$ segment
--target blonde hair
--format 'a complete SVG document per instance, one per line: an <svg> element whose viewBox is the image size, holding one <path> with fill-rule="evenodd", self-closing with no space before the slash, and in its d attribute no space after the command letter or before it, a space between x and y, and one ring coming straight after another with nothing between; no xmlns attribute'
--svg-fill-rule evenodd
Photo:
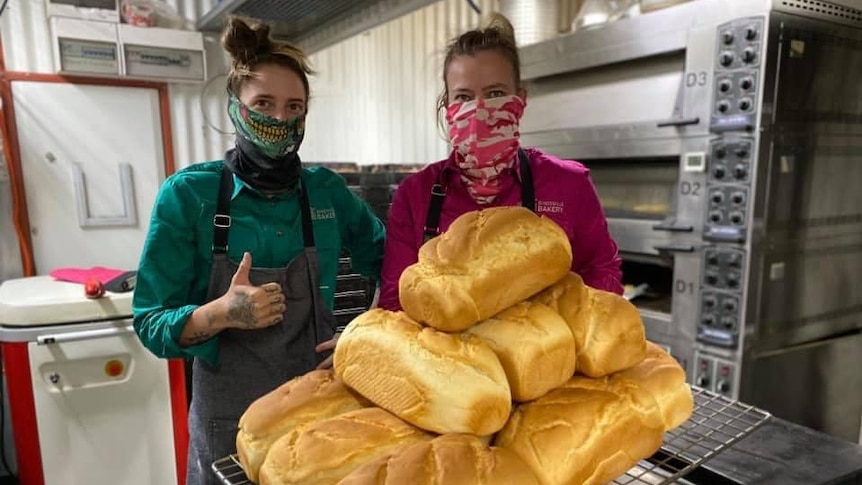
<svg viewBox="0 0 862 485"><path fill-rule="evenodd" d="M310 95L308 76L314 73L304 52L291 44L286 42L275 42L270 37L270 27L258 21L237 16L231 16L221 36L221 43L223 47L231 56L231 66L227 78L227 88L238 96L244 83L254 76L254 72L258 66L266 64L274 64L291 70L299 76L306 90L306 98Z"/></svg>

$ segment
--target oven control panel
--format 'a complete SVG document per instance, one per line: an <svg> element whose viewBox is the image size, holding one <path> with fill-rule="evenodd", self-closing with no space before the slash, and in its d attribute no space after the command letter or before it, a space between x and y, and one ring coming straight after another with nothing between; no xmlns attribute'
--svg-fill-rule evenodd
<svg viewBox="0 0 862 485"><path fill-rule="evenodd" d="M741 304L745 266L745 252L740 248L712 246L704 248L701 287L699 306L699 320L697 324L697 340L718 346L735 349L738 345L740 330L742 326Z"/></svg>
<svg viewBox="0 0 862 485"><path fill-rule="evenodd" d="M749 137L726 135L712 141L710 148L710 165L707 180L707 205L703 239L710 241L739 243L745 241L747 235L752 167L753 139Z"/></svg>
<svg viewBox="0 0 862 485"><path fill-rule="evenodd" d="M692 383L697 386L717 393L735 400L737 389L736 363L717 357L699 352L695 352L695 361L694 376Z"/></svg>
<svg viewBox="0 0 862 485"><path fill-rule="evenodd" d="M716 132L731 131L751 131L755 125L755 117L758 110L758 95L760 87L758 82L762 55L764 31L764 19L760 17L750 17L735 20L718 26L715 50L714 78L712 98L711 129Z"/></svg>

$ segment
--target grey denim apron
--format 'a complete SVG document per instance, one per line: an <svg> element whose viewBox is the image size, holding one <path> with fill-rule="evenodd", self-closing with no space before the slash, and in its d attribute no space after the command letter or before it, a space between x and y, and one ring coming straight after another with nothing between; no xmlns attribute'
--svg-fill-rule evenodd
<svg viewBox="0 0 862 485"><path fill-rule="evenodd" d="M313 235L310 207L305 189L301 187L299 191L301 209L304 250L283 268L252 268L249 275L252 284L279 283L285 296L286 311L282 322L268 328L256 330L227 329L219 334L219 365L215 369L199 359L194 359L192 375L193 394L189 415L189 431L190 435L187 485L219 485L211 467L213 461L235 452L235 442L239 417L253 401L289 380L312 370L331 353L317 354L314 349L316 345L333 337L337 325L332 313L323 302L319 290L319 263ZM211 301L225 294L238 267L227 255L230 201L234 187L232 174L225 167L222 174L214 226L213 262L207 300Z"/></svg>

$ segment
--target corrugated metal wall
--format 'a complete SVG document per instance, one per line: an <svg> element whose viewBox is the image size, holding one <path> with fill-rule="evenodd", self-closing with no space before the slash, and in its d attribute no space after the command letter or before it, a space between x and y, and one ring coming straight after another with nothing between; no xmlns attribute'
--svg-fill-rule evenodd
<svg viewBox="0 0 862 485"><path fill-rule="evenodd" d="M342 161L364 163L420 163L433 161L445 155L446 145L436 124L434 105L441 86L440 73L446 41L464 30L477 26L481 20L465 0L443 0L438 3L343 42L314 55L312 61L318 73L312 81L312 100L307 135L300 154L308 161ZM207 39L210 82L206 84L174 84L170 86L175 157L178 167L204 160L220 158L232 141L230 126L224 111L225 99L223 92L226 63L216 37ZM7 69L24 72L53 72L53 63L48 24L45 18L44 0L17 0L9 2L0 22L0 30ZM213 6L213 0L173 0L168 2L191 22ZM496 0L481 0L476 2L485 13L496 8Z"/></svg>

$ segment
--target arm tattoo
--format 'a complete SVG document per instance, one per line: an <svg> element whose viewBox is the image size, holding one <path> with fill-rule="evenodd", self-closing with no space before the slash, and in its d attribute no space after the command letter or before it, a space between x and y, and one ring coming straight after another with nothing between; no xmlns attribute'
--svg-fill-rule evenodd
<svg viewBox="0 0 862 485"><path fill-rule="evenodd" d="M246 294L241 293L235 295L231 300L228 307L228 320L240 322L247 329L257 328L257 323L253 313L253 306L252 302Z"/></svg>
<svg viewBox="0 0 862 485"><path fill-rule="evenodd" d="M192 345L196 345L208 340L212 337L212 333L205 331L198 331L193 335L183 339L185 344Z"/></svg>

